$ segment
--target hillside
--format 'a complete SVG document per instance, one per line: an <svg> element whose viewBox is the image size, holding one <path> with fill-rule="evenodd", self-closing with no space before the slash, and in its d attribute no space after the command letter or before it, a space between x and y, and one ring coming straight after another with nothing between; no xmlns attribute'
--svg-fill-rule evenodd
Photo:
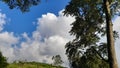
<svg viewBox="0 0 120 68"><path fill-rule="evenodd" d="M13 63L9 64L7 68L63 68L65 67L60 67L59 65L59 67L51 65L51 64L42 63L34 62L20 62L18 63Z"/></svg>

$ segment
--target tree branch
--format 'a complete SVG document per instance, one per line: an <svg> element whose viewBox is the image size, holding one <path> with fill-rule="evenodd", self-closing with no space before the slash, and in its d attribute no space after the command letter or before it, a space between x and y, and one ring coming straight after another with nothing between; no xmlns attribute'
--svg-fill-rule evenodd
<svg viewBox="0 0 120 68"><path fill-rule="evenodd" d="M102 60L108 63L108 60L103 57L102 56L94 47L93 49L98 55Z"/></svg>

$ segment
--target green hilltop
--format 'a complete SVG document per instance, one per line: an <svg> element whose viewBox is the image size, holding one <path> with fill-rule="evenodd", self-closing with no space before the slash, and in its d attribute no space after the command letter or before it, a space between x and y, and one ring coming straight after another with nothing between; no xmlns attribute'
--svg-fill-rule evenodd
<svg viewBox="0 0 120 68"><path fill-rule="evenodd" d="M59 66L55 66L51 64L42 63L36 62L19 62L17 63L13 62L15 63L11 63L6 67L9 68L64 68L66 67Z"/></svg>

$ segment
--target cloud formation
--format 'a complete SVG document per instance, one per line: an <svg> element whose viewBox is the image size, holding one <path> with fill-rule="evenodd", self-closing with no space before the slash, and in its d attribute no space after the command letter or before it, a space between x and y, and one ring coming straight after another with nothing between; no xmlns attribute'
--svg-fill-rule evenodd
<svg viewBox="0 0 120 68"><path fill-rule="evenodd" d="M61 55L62 58L65 63L67 63L67 58L65 54L65 49L64 47L67 42L68 41L69 41L71 37L70 36L68 32L69 32L70 28L70 22L71 24L74 20L74 18L69 16L70 17L63 16L62 11L60 11L58 16L54 15L53 13L49 13L42 15L42 17L38 19L36 30L32 33L32 37L30 39L27 34L28 33L24 33L23 36L23 38L27 39L26 40L25 42L21 42L20 47L21 45L21 47L18 52L20 52L15 54L19 54L19 58L27 59L33 61L37 61L41 62L52 63L52 59L51 61L52 56L59 55L57 54Z"/></svg>
<svg viewBox="0 0 120 68"><path fill-rule="evenodd" d="M48 13L41 16L43 17L39 18L38 18L36 30L33 32L32 33L32 37L29 37L27 33L23 33L22 36L16 37L13 32L4 32L0 33L0 42L1 42L5 45L0 44L1 51L2 51L4 56L8 57L8 61L10 62L16 60L20 60L35 61L48 63L52 63L52 56L59 55L57 54L61 55L63 62L64 60L64 65L67 65L68 61L67 62L67 58L65 54L65 48L64 48L66 43L71 39L71 37L68 32L69 32L70 28L70 24L74 21L74 18L69 16L68 17L64 16L63 15L62 11L60 11L57 17L56 15L52 13ZM1 23L5 23L5 16L6 18L5 13L0 20L4 22L0 22ZM3 26L1 26L1 31L3 28ZM24 41L19 41L22 39L24 39Z"/></svg>

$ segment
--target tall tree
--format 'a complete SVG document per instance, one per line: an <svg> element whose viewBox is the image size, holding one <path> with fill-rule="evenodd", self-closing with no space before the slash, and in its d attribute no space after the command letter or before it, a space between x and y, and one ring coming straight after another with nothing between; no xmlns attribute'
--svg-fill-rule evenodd
<svg viewBox="0 0 120 68"><path fill-rule="evenodd" d="M81 57L85 55L86 54L85 51L89 49L94 51L94 52L90 52L89 53L93 55L95 54L93 53L96 52L97 53L99 57L101 57L102 60L106 61L106 56L103 56L103 54L99 54L100 50L98 53L99 48L97 48L96 50L92 48L91 47L101 46L97 44L99 41L101 37L99 36L106 35L107 37L107 47L108 59L107 61L109 62L110 68L118 68L114 47L114 43L113 32L112 26L111 15L114 15L114 12L110 10L117 9L115 9L118 5L118 2L113 2L113 0L109 1L111 0L72 0L68 3L70 4L66 6L65 11L64 10L65 15L70 15L74 16L76 20L72 23L72 27L71 32L70 30L71 35L75 35L76 37L72 42L68 42L66 45L66 53L68 56L70 61L74 61L73 57L74 58L79 56L78 55ZM102 26L105 25L107 26ZM105 52L100 52L103 53ZM88 56L87 54L86 56Z"/></svg>
<svg viewBox="0 0 120 68"><path fill-rule="evenodd" d="M17 8L18 8L23 12L29 11L29 9L31 6L38 5L39 4L41 0L0 0L1 1L5 2L9 7L10 9Z"/></svg>
<svg viewBox="0 0 120 68"><path fill-rule="evenodd" d="M116 58L115 49L114 44L113 31L113 26L112 22L111 17L110 5L112 1L107 0L103 0L104 4L103 7L104 5L104 9L106 17L106 25L107 39L107 45L108 53L108 57L110 68L118 68L118 66Z"/></svg>

